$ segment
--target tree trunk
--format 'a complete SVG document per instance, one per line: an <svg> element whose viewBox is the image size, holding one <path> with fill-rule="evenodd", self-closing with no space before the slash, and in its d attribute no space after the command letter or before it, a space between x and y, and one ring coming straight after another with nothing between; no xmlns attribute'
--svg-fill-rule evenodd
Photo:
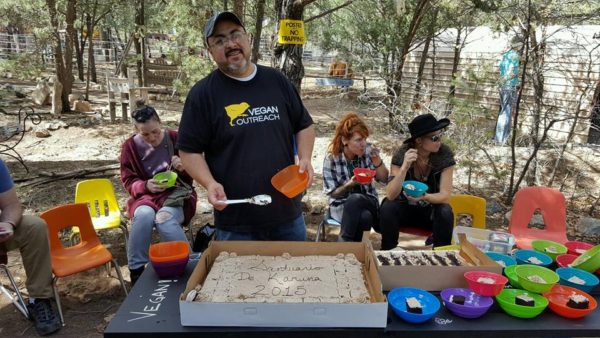
<svg viewBox="0 0 600 338"><path fill-rule="evenodd" d="M244 21L244 4L245 0L234 0L233 3L233 12L242 21L242 24Z"/></svg>
<svg viewBox="0 0 600 338"><path fill-rule="evenodd" d="M95 62L95 58L93 38L95 26L97 11L98 2L99 1L95 0L93 6L92 15L86 14L86 26L89 33L88 36L88 70L91 82L97 83L97 75Z"/></svg>
<svg viewBox="0 0 600 338"><path fill-rule="evenodd" d="M74 44L76 57L76 61L78 73L78 77L80 81L84 81L84 77L83 52L83 47L80 43L80 39L77 33L77 31L75 31L76 36L73 37Z"/></svg>
<svg viewBox="0 0 600 338"><path fill-rule="evenodd" d="M416 87L415 94L413 98L413 105L419 102L422 79L426 62L428 57L429 49L432 40L435 33L435 25L431 24L429 27L429 31L425 41L424 40L424 45L419 64L418 72L416 82ZM436 22L438 13L439 11L436 9L433 15L433 22Z"/></svg>
<svg viewBox="0 0 600 338"><path fill-rule="evenodd" d="M62 49L59 28L57 9L55 0L46 0L46 4L48 8L50 20L53 30L52 34L54 38L54 46L55 66L58 80L63 86L61 95L62 107L62 112L67 112L70 110L69 103L69 94L71 94L73 82L72 68L74 25L76 17L76 0L68 0L65 18L66 25L65 44L64 55Z"/></svg>
<svg viewBox="0 0 600 338"><path fill-rule="evenodd" d="M145 44L142 42L145 40L144 15L144 6L145 0L138 0L138 5L136 11L135 23L136 25L136 32L134 40L134 44L138 60L137 60L136 64L138 79L138 86L145 86L145 79L144 74L146 57L145 56Z"/></svg>
<svg viewBox="0 0 600 338"><path fill-rule="evenodd" d="M458 26L457 29L457 33L454 48L453 64L452 65L451 78L452 78L450 87L449 88L449 99L451 99L455 96L456 84L458 66L460 62L461 44L462 27Z"/></svg>
<svg viewBox="0 0 600 338"><path fill-rule="evenodd" d="M251 61L256 64L261 57L260 52L260 46L262 30L262 25L264 17L265 0L257 0L256 6L257 10L256 18L255 23L255 30L252 51L252 56Z"/></svg>
<svg viewBox="0 0 600 338"><path fill-rule="evenodd" d="M418 29L423 18L427 11L430 7L430 0L418 0L413 16L411 20L407 34L404 39L402 47L402 51L399 58L399 62L394 75L394 84L393 88L397 96L400 97L402 90L402 86L401 84L403 72L403 66L406 60L410 47Z"/></svg>
<svg viewBox="0 0 600 338"><path fill-rule="evenodd" d="M304 77L304 68L302 62L303 45L290 45L292 44L281 45L275 42L273 53L272 63L273 67L280 69L284 75L286 75L299 92L302 78ZM316 0L275 0L276 21L275 36L278 35L279 24L282 19L302 20L304 8Z"/></svg>

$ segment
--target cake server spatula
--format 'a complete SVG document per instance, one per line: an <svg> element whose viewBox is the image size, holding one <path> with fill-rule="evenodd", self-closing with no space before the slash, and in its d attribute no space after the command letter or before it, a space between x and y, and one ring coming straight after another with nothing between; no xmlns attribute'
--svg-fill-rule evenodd
<svg viewBox="0 0 600 338"><path fill-rule="evenodd" d="M262 194L261 195L257 195L249 198L244 199L226 200L220 200L219 202L230 205L231 204L250 203L248 204L262 205L262 206L270 204L272 201L272 199L270 195Z"/></svg>

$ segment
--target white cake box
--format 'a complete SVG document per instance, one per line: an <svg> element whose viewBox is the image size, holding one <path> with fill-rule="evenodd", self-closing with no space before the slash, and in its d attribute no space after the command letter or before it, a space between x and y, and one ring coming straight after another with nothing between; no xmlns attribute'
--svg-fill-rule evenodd
<svg viewBox="0 0 600 338"><path fill-rule="evenodd" d="M470 264L466 266L393 266L389 265L377 267L383 285L383 289L387 291L399 287L413 287L431 291L440 291L446 288L469 288L463 273L470 271L487 271L502 274L503 267L490 258L470 242L466 240L460 241L461 247L459 254ZM372 257L376 261L377 257ZM464 233L458 236L464 236Z"/></svg>
<svg viewBox="0 0 600 338"><path fill-rule="evenodd" d="M387 324L388 305L383 292L370 243L366 242L358 243L273 242L255 241L213 241L201 257L187 283L186 290L181 294L179 302L181 322L182 326L235 326L258 327L361 327L384 328ZM351 304L307 303L235 303L187 302L184 297L197 285L203 283L216 257L223 251L234 252L240 255L253 255L276 256L288 253L293 256L324 255L334 256L340 253L353 253L363 265L366 286L371 298L371 303Z"/></svg>

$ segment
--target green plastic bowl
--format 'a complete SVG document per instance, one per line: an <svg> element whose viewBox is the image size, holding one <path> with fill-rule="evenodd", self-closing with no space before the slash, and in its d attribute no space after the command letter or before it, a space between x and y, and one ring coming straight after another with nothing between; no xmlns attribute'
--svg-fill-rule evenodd
<svg viewBox="0 0 600 338"><path fill-rule="evenodd" d="M514 269L518 277L518 281L522 288L528 291L536 293L543 293L548 291L561 279L556 273L549 269L544 267L533 265L519 265ZM535 275L536 275L542 278L546 283L541 283L529 280L529 277Z"/></svg>
<svg viewBox="0 0 600 338"><path fill-rule="evenodd" d="M164 171L166 172L161 172L154 175L153 179L160 184L161 184L167 187L167 188L172 187L175 185L177 178L177 173L173 171Z"/></svg>
<svg viewBox="0 0 600 338"><path fill-rule="evenodd" d="M555 262L558 255L567 253L568 249L566 246L557 242L546 240L533 240L531 243L534 250L545 254L551 257ZM555 252L547 250L550 248L554 248Z"/></svg>
<svg viewBox="0 0 600 338"><path fill-rule="evenodd" d="M518 265L512 265L504 268L504 273L505 275L508 279L510 284L515 288L519 289L522 287L521 286L518 281L518 277L515 270L516 269Z"/></svg>
<svg viewBox="0 0 600 338"><path fill-rule="evenodd" d="M571 267L581 269L589 272L593 272L600 269L600 245L596 245L582 254L571 263Z"/></svg>
<svg viewBox="0 0 600 338"><path fill-rule="evenodd" d="M533 318L541 314L550 302L543 296L520 289L505 289L500 294L495 297L501 308L509 315L520 318ZM526 295L533 298L535 303L533 307L519 305L515 304L515 298L520 295Z"/></svg>

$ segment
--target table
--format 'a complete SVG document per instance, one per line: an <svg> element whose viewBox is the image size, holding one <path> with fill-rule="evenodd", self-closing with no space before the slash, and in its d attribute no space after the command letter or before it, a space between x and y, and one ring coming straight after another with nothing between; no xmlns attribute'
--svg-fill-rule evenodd
<svg viewBox="0 0 600 338"><path fill-rule="evenodd" d="M600 336L600 309L581 319L573 320L560 317L547 309L535 319L518 319L505 314L496 303L482 318L469 320L457 317L448 312L443 306L433 319L423 324L410 324L403 321L390 310L388 317L388 326L384 329L363 328L276 328L202 327L183 327L180 323L178 298L185 288L187 280L197 262L193 260L188 263L185 274L181 278L160 280L150 265L146 269L105 330L104 337L128 337L140 335L147 337L158 336L181 337L188 336L217 337L306 337L314 338L325 337L363 338L389 336L414 337L461 337L534 337L538 336L549 337L589 337ZM600 302L598 293L593 296Z"/></svg>

